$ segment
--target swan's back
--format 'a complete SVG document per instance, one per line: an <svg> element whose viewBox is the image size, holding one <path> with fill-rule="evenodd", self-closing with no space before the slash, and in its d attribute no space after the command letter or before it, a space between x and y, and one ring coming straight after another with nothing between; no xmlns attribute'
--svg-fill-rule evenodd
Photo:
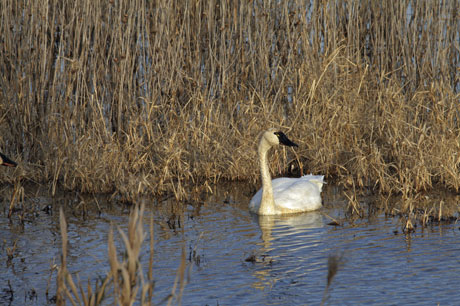
<svg viewBox="0 0 460 306"><path fill-rule="evenodd" d="M281 214L310 211L317 210L322 206L321 202L321 192L324 181L324 176L316 175L306 175L299 178L287 178L285 177L272 180L272 184L275 207L275 214ZM251 200L249 206L250 210L258 213L261 201L263 188L261 188L254 196Z"/></svg>

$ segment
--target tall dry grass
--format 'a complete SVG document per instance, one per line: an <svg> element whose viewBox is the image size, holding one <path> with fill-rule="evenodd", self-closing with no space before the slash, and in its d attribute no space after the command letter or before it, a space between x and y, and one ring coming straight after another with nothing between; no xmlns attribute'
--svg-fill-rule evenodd
<svg viewBox="0 0 460 306"><path fill-rule="evenodd" d="M147 236L144 230L143 222L145 205L141 204L131 208L129 219L127 233L118 228L124 248L124 255L121 259L115 243L113 230L111 229L108 236L108 248L107 259L110 269L104 277L97 280L93 286L89 279L86 285L80 280L74 282L74 277L67 267L68 263L67 257L68 246L67 224L62 207L60 211L60 225L62 245L61 263L58 267L56 301L56 305L66 305L68 300L72 305L83 305L88 306L105 304L109 301L116 305L130 306L135 304L144 305L152 305L153 301L155 283L153 275L154 235L153 216L151 216L149 234L150 238L149 263L148 268L144 269L141 263L141 254L144 241ZM187 266L185 256L185 246L183 246L181 260L173 286L169 295L164 298L163 302L168 301L168 306L175 301L177 305L181 305L181 299L186 282L185 274Z"/></svg>
<svg viewBox="0 0 460 306"><path fill-rule="evenodd" d="M324 173L328 179L358 188L368 186L385 193L401 193L408 197L438 185L457 191L460 187L459 90L460 86L459 5L457 1L318 1L116 1L42 1L7 0L0 2L0 72L0 110L1 148L12 157L23 162L27 179L49 183L52 193L57 186L91 192L113 192L134 200L142 193L172 193L178 198L186 197L193 187L206 189L220 179L257 181L255 138L262 129L273 126L284 130L301 145L295 156L285 151L274 153L272 169L284 169L288 161L295 158L304 172ZM2 171L0 179L13 181L15 174Z"/></svg>

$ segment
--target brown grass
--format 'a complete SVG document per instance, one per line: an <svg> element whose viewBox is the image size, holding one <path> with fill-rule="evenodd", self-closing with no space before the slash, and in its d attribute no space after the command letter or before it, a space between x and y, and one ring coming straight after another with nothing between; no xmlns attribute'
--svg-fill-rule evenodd
<svg viewBox="0 0 460 306"><path fill-rule="evenodd" d="M303 172L324 173L328 180L357 188L370 187L381 193L399 193L408 198L439 185L457 192L460 186L459 75L460 60L459 39L460 19L457 1L431 2L406 0L393 2L359 1L318 2L298 1L267 2L241 1L78 1L74 2L7 0L0 2L0 128L2 132L0 147L13 158L21 162L27 179L48 184L52 193L58 185L70 190L117 193L130 200L136 200L139 195L169 193L180 199L188 196L190 190L208 190L210 185L221 179L257 181L255 138L262 129L273 126L284 130L301 145L295 157ZM284 169L293 156L283 151L274 154L272 169ZM16 172L1 171L0 180L14 182Z"/></svg>
<svg viewBox="0 0 460 306"><path fill-rule="evenodd" d="M143 242L146 237L143 226L144 210L144 205L133 207L130 214L127 233L117 228L123 242L125 257L120 260L118 254L117 247L115 246L113 230L110 230L108 238L108 253L107 258L110 268L105 278L96 282L93 288L89 280L86 286L80 281L74 282L72 275L67 269L67 255L68 249L67 226L62 207L60 211L60 223L62 243L61 265L58 267L56 305L66 305L67 300L73 305L101 305L105 298L112 300L114 304L128 306L137 303L141 305L152 305L154 284L153 275L153 256L154 252L153 231L153 215L150 222L150 245L149 264L146 276L140 261ZM185 283L185 273L186 269L185 250L185 245L182 250L182 259L177 273L177 277L173 285L171 294L164 298L164 301L168 300L168 306L174 300L180 303ZM176 290L178 284L180 288L178 294Z"/></svg>

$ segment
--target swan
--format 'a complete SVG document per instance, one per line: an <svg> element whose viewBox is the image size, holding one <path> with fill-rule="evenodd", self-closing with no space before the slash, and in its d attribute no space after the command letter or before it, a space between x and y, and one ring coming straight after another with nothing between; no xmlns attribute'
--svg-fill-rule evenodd
<svg viewBox="0 0 460 306"><path fill-rule="evenodd" d="M259 142L258 151L262 181L262 187L252 198L249 205L249 210L259 215L280 215L311 211L321 208L321 192L324 181L324 176L320 175L306 175L299 178L288 178L284 177L271 180L267 159L267 154L270 148L280 144L297 147L298 145L293 142L282 132L272 128L264 132L261 137Z"/></svg>
<svg viewBox="0 0 460 306"><path fill-rule="evenodd" d="M0 153L0 165L12 167L16 167L17 165L17 163L13 161L6 156L4 154Z"/></svg>

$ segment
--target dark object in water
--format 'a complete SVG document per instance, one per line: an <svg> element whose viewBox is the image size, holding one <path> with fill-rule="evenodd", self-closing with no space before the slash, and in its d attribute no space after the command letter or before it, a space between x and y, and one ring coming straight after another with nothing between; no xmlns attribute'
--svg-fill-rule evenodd
<svg viewBox="0 0 460 306"><path fill-rule="evenodd" d="M245 259L246 262L250 262L255 263L257 260L255 255L251 255Z"/></svg>
<svg viewBox="0 0 460 306"><path fill-rule="evenodd" d="M334 220L330 222L326 225L335 226L341 226L341 225L338 221Z"/></svg>
<svg viewBox="0 0 460 306"><path fill-rule="evenodd" d="M12 167L16 167L17 165L17 163L13 161L6 156L4 154L0 153L0 165Z"/></svg>

